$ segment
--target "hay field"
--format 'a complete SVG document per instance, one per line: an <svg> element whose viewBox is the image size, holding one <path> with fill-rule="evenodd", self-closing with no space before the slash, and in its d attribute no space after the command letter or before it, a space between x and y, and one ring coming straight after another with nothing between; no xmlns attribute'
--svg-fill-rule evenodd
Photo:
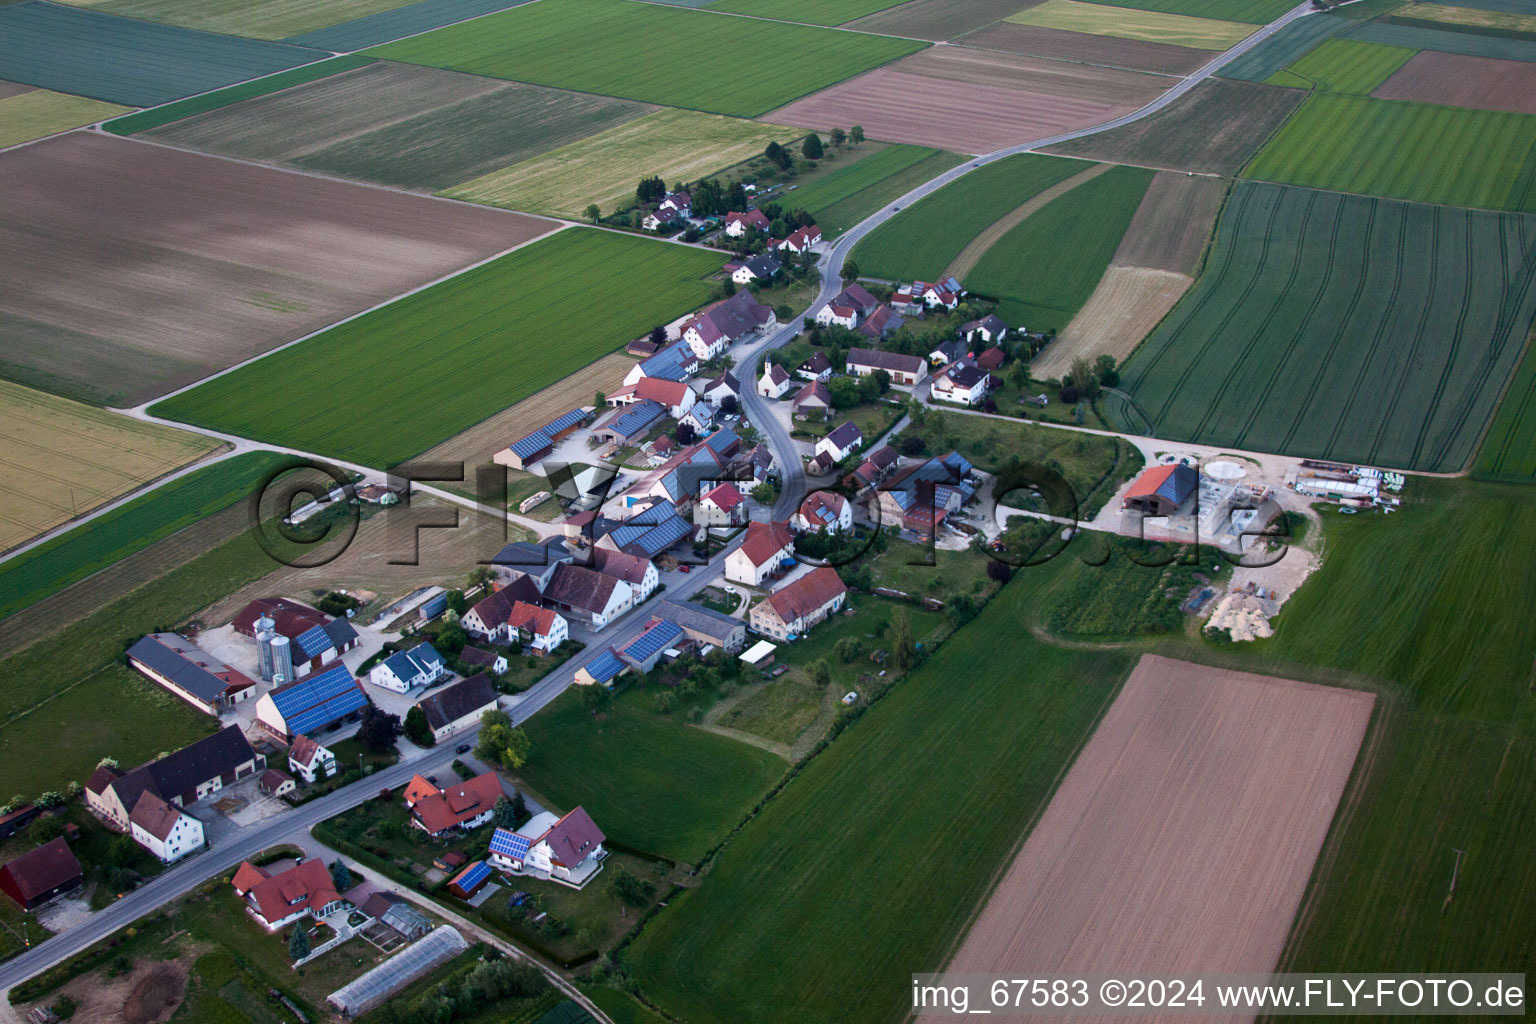
<svg viewBox="0 0 1536 1024"><path fill-rule="evenodd" d="M527 160L443 190L442 194L453 198L582 220L586 206L595 203L606 212L633 202L635 183L641 175L658 174L667 182L697 179L756 155L771 141L786 143L803 134L799 129L685 110L663 109Z"/></svg>
<svg viewBox="0 0 1536 1024"><path fill-rule="evenodd" d="M1031 375L1037 379L1060 378L1069 372L1075 359L1086 356L1090 361L1102 354L1112 355L1118 362L1125 360L1178 302L1194 281L1188 275L1164 270L1112 264L1073 319L1030 365Z"/></svg>
<svg viewBox="0 0 1536 1024"><path fill-rule="evenodd" d="M1314 94L1242 171L1244 176L1269 181L1425 202L1503 210L1536 212L1536 116L1492 111L1480 111L1335 94Z"/></svg>
<svg viewBox="0 0 1536 1024"><path fill-rule="evenodd" d="M1004 18L1037 0L969 0L963 5L956 5L950 0L912 0L906 3L857 20L842 26L849 29L935 41L954 39Z"/></svg>
<svg viewBox="0 0 1536 1024"><path fill-rule="evenodd" d="M1425 205L1242 182L1233 191L1201 279L1123 367L1122 384L1161 436L1217 445L1453 473L1465 467L1506 382L1519 362L1536 310L1536 217Z"/></svg>
<svg viewBox="0 0 1536 1024"><path fill-rule="evenodd" d="M0 98L0 149L93 123L129 111L127 107L41 89L30 89L14 95Z"/></svg>
<svg viewBox="0 0 1536 1024"><path fill-rule="evenodd" d="M1530 114L1536 114L1536 64L1429 51L1424 51L1416 55L1371 93L1374 98L1407 101Z"/></svg>
<svg viewBox="0 0 1536 1024"><path fill-rule="evenodd" d="M152 138L195 149L430 191L455 185L642 116L655 108L629 101L508 82L425 67L378 62L367 67L179 121L149 133Z"/></svg>
<svg viewBox="0 0 1536 1024"><path fill-rule="evenodd" d="M1452 26L1454 30L1486 31L1491 34L1536 34L1536 14L1512 10L1500 10L1445 4L1416 2L1395 13L1397 17Z"/></svg>
<svg viewBox="0 0 1536 1024"><path fill-rule="evenodd" d="M203 436L139 421L0 380L0 486L7 498L0 513L0 550L6 550L219 448L218 442Z"/></svg>
<svg viewBox="0 0 1536 1024"><path fill-rule="evenodd" d="M276 40L362 17L402 5L399 0L233 0L68 0L72 5L130 18L237 36Z"/></svg>
<svg viewBox="0 0 1536 1024"><path fill-rule="evenodd" d="M1220 178L1161 172L1153 179L1113 258L1115 264L1164 270L1187 274L1195 272L1227 190L1227 182Z"/></svg>
<svg viewBox="0 0 1536 1024"><path fill-rule="evenodd" d="M375 56L539 84L712 112L750 117L923 48L920 42L621 0L561 0L559 4L532 3L465 24L452 26L370 51ZM641 54L636 51L640 39L656 44Z"/></svg>
<svg viewBox="0 0 1536 1024"><path fill-rule="evenodd" d="M1020 24L1003 21L962 37L957 41L962 45L1018 53L1047 58L1103 65L1164 74L1188 74L1213 59L1209 50Z"/></svg>
<svg viewBox="0 0 1536 1024"><path fill-rule="evenodd" d="M1235 174L1252 155L1307 97L1303 91L1220 79L1209 79L1161 110L1130 125L1048 148L1047 152L1175 170L1222 174Z"/></svg>
<svg viewBox="0 0 1536 1024"><path fill-rule="evenodd" d="M943 47L930 50L797 101L766 116L766 120L820 130L847 123L860 123L869 137L978 154L1106 121L1147 103L1173 84L1172 78L965 47ZM906 104L912 95L923 95L926 116L914 117Z"/></svg>
<svg viewBox="0 0 1536 1024"><path fill-rule="evenodd" d="M1102 35L1209 50L1226 50L1252 33L1256 27L1242 23L1108 6L1079 0L1046 0L1041 4L1026 9L1006 18L1009 23Z"/></svg>
<svg viewBox="0 0 1536 1024"><path fill-rule="evenodd" d="M0 334L8 340L0 360L0 376L96 404L135 405L553 229L549 221L299 175L91 133L72 133L12 151L0 163L0 251L11 265L0 278Z"/></svg>
<svg viewBox="0 0 1536 1024"><path fill-rule="evenodd" d="M1097 973L1267 972L1275 968L1371 718L1373 695L1207 667L1150 655L1141 660L1077 759L946 969L958 973L1031 972L1043 976Z"/></svg>

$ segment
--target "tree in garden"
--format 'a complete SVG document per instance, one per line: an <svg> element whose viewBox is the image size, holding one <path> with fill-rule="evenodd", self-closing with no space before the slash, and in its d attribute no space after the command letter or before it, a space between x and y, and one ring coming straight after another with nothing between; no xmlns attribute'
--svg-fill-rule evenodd
<svg viewBox="0 0 1536 1024"><path fill-rule="evenodd" d="M742 182L738 181L733 183L725 193L726 203L731 210L741 211L745 210L748 204L748 197ZM787 163L790 158L788 153L779 148L783 158Z"/></svg>
<svg viewBox="0 0 1536 1024"><path fill-rule="evenodd" d="M502 796L495 803L493 812L495 823L501 828L515 829L520 823L517 819L517 814L514 804L507 797Z"/></svg>
<svg viewBox="0 0 1536 1024"><path fill-rule="evenodd" d="M853 259L848 259L844 261L841 273L841 279L846 282L856 280L860 275L860 269L857 263Z"/></svg>
<svg viewBox="0 0 1536 1024"><path fill-rule="evenodd" d="M953 625L958 628L975 618L978 611L974 600L968 595L959 594L950 598L946 605L945 611Z"/></svg>
<svg viewBox="0 0 1536 1024"><path fill-rule="evenodd" d="M531 750L531 742L525 731L517 727L498 723L483 726L475 750L475 755L482 760L513 770L521 768L526 762Z"/></svg>
<svg viewBox="0 0 1536 1024"><path fill-rule="evenodd" d="M802 145L802 155L809 160L818 160L824 155L824 146L818 135L814 132L807 136Z"/></svg>
<svg viewBox="0 0 1536 1024"><path fill-rule="evenodd" d="M516 792L512 802L512 809L516 825L519 827L532 817L527 804L526 800L522 792Z"/></svg>
<svg viewBox="0 0 1536 1024"><path fill-rule="evenodd" d="M732 395L727 395L720 401L720 408L722 412L728 415L734 415L739 410L739 403L736 397Z"/></svg>
<svg viewBox="0 0 1536 1024"><path fill-rule="evenodd" d="M406 738L416 745L424 748L434 746L436 741L430 724L423 710L418 706L412 706L405 715L403 731Z"/></svg>
<svg viewBox="0 0 1536 1024"><path fill-rule="evenodd" d="M401 731L400 719L394 715L385 713L370 702L364 709L361 722L356 734L358 740L365 749L374 752L382 752L393 747Z"/></svg>
<svg viewBox="0 0 1536 1024"><path fill-rule="evenodd" d="M584 212L586 217L595 225L600 220L601 214L600 207L596 204L592 204L587 206Z"/></svg>
<svg viewBox="0 0 1536 1024"><path fill-rule="evenodd" d="M898 608L892 615L887 635L889 664L899 673L904 673L916 664L916 650L910 618L905 608Z"/></svg>
<svg viewBox="0 0 1536 1024"><path fill-rule="evenodd" d="M859 384L852 378L844 376L833 378L827 385L833 407L839 409L849 408L858 405L861 399Z"/></svg>
<svg viewBox="0 0 1536 1024"><path fill-rule="evenodd" d="M654 883L639 878L620 865L613 870L608 883L608 893L630 906L638 908L647 905L655 891Z"/></svg>
<svg viewBox="0 0 1536 1024"><path fill-rule="evenodd" d="M675 440L679 446L687 446L692 444L696 438L696 432L692 425L685 423L679 423L675 431Z"/></svg>
<svg viewBox="0 0 1536 1024"><path fill-rule="evenodd" d="M839 639L834 646L834 652L843 663L851 663L860 657L864 651L864 645L861 639L850 636Z"/></svg>
<svg viewBox="0 0 1536 1024"><path fill-rule="evenodd" d="M353 883L349 867L338 857L329 867L330 874L337 893L343 893L352 888Z"/></svg>
<svg viewBox="0 0 1536 1024"><path fill-rule="evenodd" d="M664 325L658 324L652 328L648 335L648 341L658 348L665 346L667 342L667 332Z"/></svg>
<svg viewBox="0 0 1536 1024"><path fill-rule="evenodd" d="M462 616L468 607L467 600L462 590L455 589L449 591L446 599L447 607L451 609L457 614Z"/></svg>
<svg viewBox="0 0 1536 1024"><path fill-rule="evenodd" d="M582 704L591 714L596 715L607 710L612 706L614 698L613 692L607 686L599 684L579 687L580 699Z"/></svg>
<svg viewBox="0 0 1536 1024"><path fill-rule="evenodd" d="M1080 397L1089 401L1097 397L1099 390L1099 379L1086 357L1079 356L1073 361L1070 373L1072 386L1076 388Z"/></svg>
<svg viewBox="0 0 1536 1024"><path fill-rule="evenodd" d="M666 196L666 187L664 181L659 176L651 176L640 180L636 193L637 200L642 205L660 202Z"/></svg>
<svg viewBox="0 0 1536 1024"><path fill-rule="evenodd" d="M1098 356L1095 362L1095 372L1099 383L1106 387L1117 387L1120 381L1120 377L1114 356L1106 353Z"/></svg>
<svg viewBox="0 0 1536 1024"><path fill-rule="evenodd" d="M300 920L294 927L289 940L289 954L291 959L296 962L309 955L310 951L310 943L307 928L304 921Z"/></svg>
<svg viewBox="0 0 1536 1024"><path fill-rule="evenodd" d="M834 147L841 147L847 139L847 134L842 128L833 128L830 132L830 141Z"/></svg>
<svg viewBox="0 0 1536 1024"><path fill-rule="evenodd" d="M756 501L765 505L771 505L776 499L778 495L778 489L772 484L765 481L754 486L749 495Z"/></svg>
<svg viewBox="0 0 1536 1024"><path fill-rule="evenodd" d="M768 143L763 156L782 170L788 169L793 164L793 158L777 141Z"/></svg>
<svg viewBox="0 0 1536 1024"><path fill-rule="evenodd" d="M457 624L442 627L433 639L434 648L445 657L456 657L468 643L468 635L461 626Z"/></svg>
<svg viewBox="0 0 1536 1024"><path fill-rule="evenodd" d="M811 682L818 687L824 688L831 683L831 668L825 659L819 659L808 666L808 672Z"/></svg>
<svg viewBox="0 0 1536 1024"><path fill-rule="evenodd" d="M849 130L849 139L855 144L861 144L865 139L864 131L861 125L854 125Z"/></svg>

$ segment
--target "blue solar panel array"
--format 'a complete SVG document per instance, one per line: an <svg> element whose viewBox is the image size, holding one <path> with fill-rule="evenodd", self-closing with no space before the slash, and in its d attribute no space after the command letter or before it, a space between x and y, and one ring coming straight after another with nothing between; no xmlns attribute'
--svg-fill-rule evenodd
<svg viewBox="0 0 1536 1024"><path fill-rule="evenodd" d="M523 860L526 856L530 847L530 839L509 829L497 828L494 833L490 842L490 852L516 860Z"/></svg>
<svg viewBox="0 0 1536 1024"><path fill-rule="evenodd" d="M323 626L316 626L299 635L294 642L303 653L306 661L318 656L335 645Z"/></svg>
<svg viewBox="0 0 1536 1024"><path fill-rule="evenodd" d="M511 450L520 457L526 458L554 444L553 435L557 434L569 427L577 425L585 419L585 412L578 407L565 413L524 437L512 443Z"/></svg>
<svg viewBox="0 0 1536 1024"><path fill-rule="evenodd" d="M630 518L626 523L637 525L644 524L655 525L669 518L676 516L676 508L670 501L662 500L643 510Z"/></svg>
<svg viewBox="0 0 1536 1024"><path fill-rule="evenodd" d="M455 880L460 889L466 893L471 892L484 883L491 876L491 868L485 861L476 861L465 869Z"/></svg>
<svg viewBox="0 0 1536 1024"><path fill-rule="evenodd" d="M647 399L636 403L613 423L610 428L617 433L627 437L633 436L643 430L662 416L665 411L662 406L655 402Z"/></svg>
<svg viewBox="0 0 1536 1024"><path fill-rule="evenodd" d="M271 694L275 706L292 734L312 732L366 706L368 699L357 685L344 665L337 665L306 680Z"/></svg>
<svg viewBox="0 0 1536 1024"><path fill-rule="evenodd" d="M284 717L291 734L310 733L343 718L347 715L359 710L368 704L367 696L355 688L350 691L333 698L294 717Z"/></svg>
<svg viewBox="0 0 1536 1024"><path fill-rule="evenodd" d="M647 377L655 377L675 381L683 381L688 377L686 366L697 359L687 342L679 341L659 351L640 363L641 373Z"/></svg>
<svg viewBox="0 0 1536 1024"><path fill-rule="evenodd" d="M610 649L604 651L591 661L586 668L587 673L598 683L607 683L623 671L626 667Z"/></svg>
<svg viewBox="0 0 1536 1024"><path fill-rule="evenodd" d="M670 620L661 620L625 648L624 654L637 661L645 661L657 653L667 648L683 634L682 628Z"/></svg>

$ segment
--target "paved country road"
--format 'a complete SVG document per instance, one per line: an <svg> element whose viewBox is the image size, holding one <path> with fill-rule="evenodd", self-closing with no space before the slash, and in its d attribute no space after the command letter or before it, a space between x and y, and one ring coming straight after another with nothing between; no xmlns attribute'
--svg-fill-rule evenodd
<svg viewBox="0 0 1536 1024"><path fill-rule="evenodd" d="M432 750L371 775L366 779L272 819L240 829L224 839L219 846L176 865L78 925L0 966L0 991L4 991L63 960L260 851L371 798L383 787L397 788L418 771L430 774L446 769L453 758L451 745ZM1311 10L1304 3L1226 51L1139 110L1097 126L996 151L946 171L867 218L828 246L819 265L824 282L811 308L812 312L841 291L840 269L856 243L903 208L989 162L1130 124L1166 107L1223 66ZM802 328L796 320L735 353L745 409L771 448L783 483L774 516L786 518L802 499L805 489L803 465L788 432L755 389L754 367L766 352L788 343ZM575 672L603 649L595 644L523 693L508 709L520 723L555 699L571 683ZM664 597L684 600L721 574L723 557L687 574L669 573ZM307 454L154 417L140 407L133 415L222 439L242 450L269 449L310 458ZM615 643L627 638L650 615L649 603L627 614L604 631ZM460 505L475 505L458 495L417 484L415 488ZM550 525L528 520L548 536ZM378 471L342 463L346 467L376 475ZM473 742L473 732L455 740Z"/></svg>

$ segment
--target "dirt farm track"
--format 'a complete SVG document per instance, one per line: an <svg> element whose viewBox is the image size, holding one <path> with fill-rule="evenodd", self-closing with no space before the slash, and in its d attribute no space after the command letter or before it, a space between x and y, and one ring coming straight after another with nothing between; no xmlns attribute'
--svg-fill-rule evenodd
<svg viewBox="0 0 1536 1024"><path fill-rule="evenodd" d="M1144 656L1067 776L947 969L954 972L1038 972L1037 976L1074 973L1266 972L1274 969L1372 713L1373 695Z"/></svg>

